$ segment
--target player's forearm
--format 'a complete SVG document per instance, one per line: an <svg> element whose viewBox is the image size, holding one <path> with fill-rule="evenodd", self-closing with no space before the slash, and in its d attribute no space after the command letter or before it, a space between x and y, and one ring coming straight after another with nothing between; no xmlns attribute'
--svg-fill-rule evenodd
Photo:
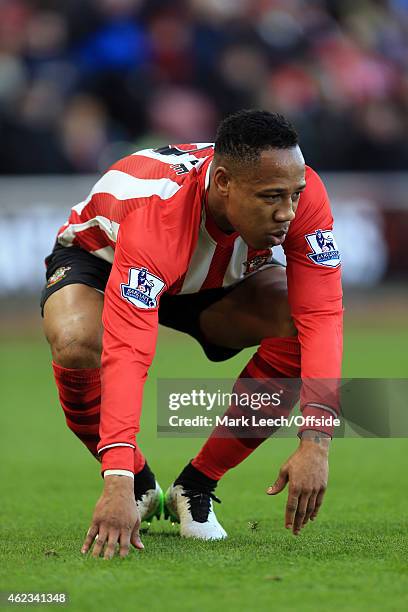
<svg viewBox="0 0 408 612"><path fill-rule="evenodd" d="M113 394L107 392L102 404L100 428L100 441L98 448L102 463L102 471L110 469L134 470L134 456L136 435L139 430L142 396L142 382L134 379L131 384L126 384L119 377L118 381L127 391L127 398L120 392Z"/></svg>
<svg viewBox="0 0 408 612"><path fill-rule="evenodd" d="M131 447L123 446L115 446L108 448L104 446L99 450L101 459L101 471L104 475L107 471L122 472L126 472L130 477L134 472L134 458L135 446Z"/></svg>
<svg viewBox="0 0 408 612"><path fill-rule="evenodd" d="M340 384L343 342L342 311L338 310L332 314L303 318L302 323L299 327L299 338L301 346L301 373L303 381L301 396L301 410L303 418L303 424L299 431L299 435L308 430L317 431L332 437L337 423L340 410Z"/></svg>
<svg viewBox="0 0 408 612"><path fill-rule="evenodd" d="M142 405L143 389L147 373L147 364L137 360L134 352L122 349L120 356L110 351L104 351L101 370L102 394L100 429L100 441L98 448L102 462L102 471L109 469L134 470L134 453L136 446L136 436L138 432Z"/></svg>
<svg viewBox="0 0 408 612"><path fill-rule="evenodd" d="M157 311L143 311L123 300L119 292L121 278L116 268L111 274L106 292L103 316L104 331L101 367L102 399L101 397L100 440L98 447L102 462L102 470L111 469L134 470L134 454L142 407L143 391L147 373L154 356L158 325Z"/></svg>

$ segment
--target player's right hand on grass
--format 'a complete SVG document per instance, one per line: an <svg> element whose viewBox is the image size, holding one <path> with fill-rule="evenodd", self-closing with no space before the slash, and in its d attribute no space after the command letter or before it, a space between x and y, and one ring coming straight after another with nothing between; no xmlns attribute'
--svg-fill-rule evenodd
<svg viewBox="0 0 408 612"><path fill-rule="evenodd" d="M84 555L89 551L94 542L92 556L99 557L103 554L104 559L110 559L114 556L117 544L119 544L119 553L122 558L128 555L131 544L140 550L144 548L139 536L140 518L134 495L133 479L124 476L106 476L104 490L96 505L91 524L81 550Z"/></svg>
<svg viewBox="0 0 408 612"><path fill-rule="evenodd" d="M292 529L294 535L298 535L307 522L316 518L324 497L327 486L328 476L328 457L330 438L321 432L305 431L303 435L298 448L280 469L278 477L274 484L266 490L268 495L277 495L289 484L289 490L285 516L285 527Z"/></svg>

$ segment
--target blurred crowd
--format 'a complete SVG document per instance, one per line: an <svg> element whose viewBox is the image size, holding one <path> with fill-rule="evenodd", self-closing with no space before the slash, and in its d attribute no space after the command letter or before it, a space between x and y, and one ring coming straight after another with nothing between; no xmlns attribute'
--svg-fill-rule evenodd
<svg viewBox="0 0 408 612"><path fill-rule="evenodd" d="M306 161L320 170L404 170L408 162L408 0L59 0L0 0L0 174L83 173L104 170L112 161L139 148L173 142L213 141L218 120L238 108L256 107L281 112L291 118L299 129Z"/></svg>

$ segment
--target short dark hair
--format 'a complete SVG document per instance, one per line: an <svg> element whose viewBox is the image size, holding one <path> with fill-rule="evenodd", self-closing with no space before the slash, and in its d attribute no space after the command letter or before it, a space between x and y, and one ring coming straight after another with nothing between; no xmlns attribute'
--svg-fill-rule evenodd
<svg viewBox="0 0 408 612"><path fill-rule="evenodd" d="M236 162L244 163L257 161L262 151L273 148L280 149L289 149L299 144L299 136L293 125L282 115L262 110L244 109L230 115L224 119L218 127L215 144L215 153L221 156L225 156Z"/></svg>

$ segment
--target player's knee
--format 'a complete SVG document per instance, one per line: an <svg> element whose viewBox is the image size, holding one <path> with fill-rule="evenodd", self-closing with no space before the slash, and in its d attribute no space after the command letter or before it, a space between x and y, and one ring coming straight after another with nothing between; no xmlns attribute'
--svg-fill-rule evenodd
<svg viewBox="0 0 408 612"><path fill-rule="evenodd" d="M285 288L278 292L276 305L277 309L277 335L280 337L293 337L297 336L297 330L292 317L288 296L287 289Z"/></svg>
<svg viewBox="0 0 408 612"><path fill-rule="evenodd" d="M286 282L283 282L277 286L276 284L264 290L262 298L263 305L262 310L266 326L272 326L271 332L266 334L276 337L293 337L297 336L297 330L292 317L290 307Z"/></svg>
<svg viewBox="0 0 408 612"><path fill-rule="evenodd" d="M94 368L100 366L101 349L101 344L98 337L94 334L85 333L81 330L78 330L67 327L59 330L49 338L53 359L57 364L63 367L76 369L87 368Z"/></svg>

